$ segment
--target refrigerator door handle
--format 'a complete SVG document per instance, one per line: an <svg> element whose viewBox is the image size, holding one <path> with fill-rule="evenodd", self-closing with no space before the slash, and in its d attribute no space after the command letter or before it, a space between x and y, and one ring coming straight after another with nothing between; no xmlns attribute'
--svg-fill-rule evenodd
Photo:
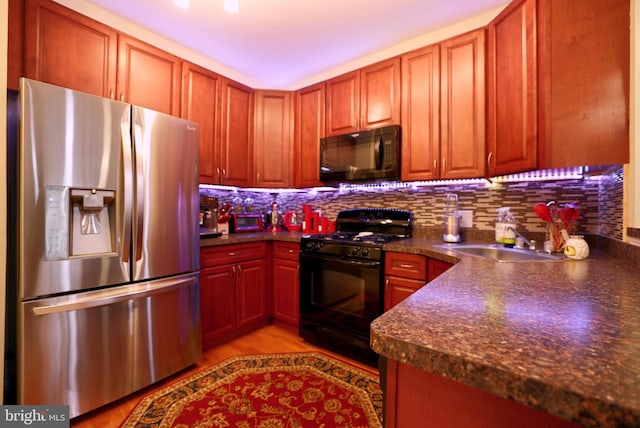
<svg viewBox="0 0 640 428"><path fill-rule="evenodd" d="M100 293L90 297L80 298L44 306L34 307L32 310L35 315L40 316L48 315L58 313L76 311L105 306L124 301L135 299L140 299L173 290L192 286L198 282L198 276L191 276L186 278L157 281L150 283L142 283L132 287L126 287L126 291L114 293L113 290Z"/></svg>
<svg viewBox="0 0 640 428"><path fill-rule="evenodd" d="M141 153L138 153L138 149L143 147L143 135L142 128L138 123L134 124L135 160L136 190L135 200L136 206L136 216L135 220L137 224L136 228L135 245L135 261L141 260L142 256L143 226L145 214L144 211L144 191L145 187L144 178L144 172L143 157Z"/></svg>
<svg viewBox="0 0 640 428"><path fill-rule="evenodd" d="M121 124L121 140L123 155L123 191L124 195L121 199L123 202L123 230L121 254L122 254L121 260L125 263L130 262L131 240L131 236L132 218L131 220L133 187L132 180L133 175L132 166L132 150L130 128L130 122L125 122Z"/></svg>

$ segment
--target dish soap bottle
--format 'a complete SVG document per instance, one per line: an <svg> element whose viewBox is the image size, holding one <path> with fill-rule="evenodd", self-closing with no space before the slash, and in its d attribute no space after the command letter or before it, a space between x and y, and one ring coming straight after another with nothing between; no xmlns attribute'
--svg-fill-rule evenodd
<svg viewBox="0 0 640 428"><path fill-rule="evenodd" d="M504 238L506 211L510 209L507 207L497 208L498 216L496 220L495 231L495 242L499 244L504 244Z"/></svg>
<svg viewBox="0 0 640 428"><path fill-rule="evenodd" d="M503 238L503 243L505 247L512 247L515 245L516 237L516 221L514 216L509 207L505 207L504 217L503 224L504 231Z"/></svg>

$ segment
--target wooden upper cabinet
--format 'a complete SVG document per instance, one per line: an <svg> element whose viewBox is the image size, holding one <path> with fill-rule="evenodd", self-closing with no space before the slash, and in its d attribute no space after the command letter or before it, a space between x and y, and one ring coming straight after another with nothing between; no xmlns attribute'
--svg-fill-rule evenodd
<svg viewBox="0 0 640 428"><path fill-rule="evenodd" d="M629 162L629 138L630 0L581 0L577 2L569 0L537 0L537 33L539 80L538 99L540 160L538 168L550 168L585 165L601 165L625 163Z"/></svg>
<svg viewBox="0 0 640 428"><path fill-rule="evenodd" d="M49 0L25 0L24 69L25 77L104 97L111 97L116 90L117 32L110 28ZM11 0L13 13L17 13L18 6ZM18 36L13 34L12 39Z"/></svg>
<svg viewBox="0 0 640 428"><path fill-rule="evenodd" d="M180 116L180 105L182 61L178 58L152 46L122 34L118 38L118 82L117 99L168 114L176 116Z"/></svg>
<svg viewBox="0 0 640 428"><path fill-rule="evenodd" d="M326 136L338 135L400 123L400 96L401 92L400 83L400 57L395 57L331 79L326 82Z"/></svg>
<svg viewBox="0 0 640 428"><path fill-rule="evenodd" d="M320 139L324 137L325 125L325 84L321 83L296 91L295 114L294 169L294 187L311 187L323 185L319 180L320 148Z"/></svg>
<svg viewBox="0 0 640 428"><path fill-rule="evenodd" d="M200 148L199 153L199 183L204 184L218 184L220 180L220 170L217 156L219 148L215 146L220 138L220 105L221 83L222 77L208 70L184 61L182 74L183 80L182 103L181 107L182 111L181 116L186 119L199 123Z"/></svg>
<svg viewBox="0 0 640 428"><path fill-rule="evenodd" d="M360 75L359 71L355 71L331 79L326 82L326 136L339 135L359 131L360 99Z"/></svg>
<svg viewBox="0 0 640 428"><path fill-rule="evenodd" d="M291 187L292 180L293 138L293 95L290 91L259 90L254 93L255 101L254 164L255 170L255 186L260 187Z"/></svg>
<svg viewBox="0 0 640 428"><path fill-rule="evenodd" d="M485 43L485 30L480 29L405 54L401 57L402 71L402 155L401 177L404 181L427 180L439 178L470 178L483 176L485 172Z"/></svg>
<svg viewBox="0 0 640 428"><path fill-rule="evenodd" d="M360 122L359 126L360 130L392 125L400 123L401 93L401 68L400 57L395 57L390 59L373 64L360 70Z"/></svg>
<svg viewBox="0 0 640 428"><path fill-rule="evenodd" d="M253 92L251 88L229 79L223 79L222 89L222 127L220 152L221 184L247 187L253 185L253 141L252 130L254 122Z"/></svg>
<svg viewBox="0 0 640 428"><path fill-rule="evenodd" d="M438 178L438 162L440 155L440 46L436 44L407 53L401 57L402 81L402 119L401 180L406 181L426 180Z"/></svg>
<svg viewBox="0 0 640 428"><path fill-rule="evenodd" d="M460 178L481 177L485 175L485 153L486 149L485 112L485 29L480 29L442 41L441 48L441 165L440 174L441 178Z"/></svg>
<svg viewBox="0 0 640 428"><path fill-rule="evenodd" d="M19 78L25 75L24 69L25 39L24 31L25 25L25 9L24 0L9 0L8 3L7 61L7 88L17 90L19 89Z"/></svg>
<svg viewBox="0 0 640 428"><path fill-rule="evenodd" d="M535 169L538 165L537 158L536 67L535 42L535 0L515 0L487 26L488 49L487 56L487 131L488 175L493 176Z"/></svg>

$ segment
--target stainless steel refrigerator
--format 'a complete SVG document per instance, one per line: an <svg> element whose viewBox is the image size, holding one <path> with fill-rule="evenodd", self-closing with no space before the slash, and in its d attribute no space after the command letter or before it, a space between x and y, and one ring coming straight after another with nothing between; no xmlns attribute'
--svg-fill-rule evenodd
<svg viewBox="0 0 640 428"><path fill-rule="evenodd" d="M82 414L146 386L196 362L200 356L199 261L198 125L163 113L23 78L19 90L19 140L10 174L9 209L10 258L9 283L14 298L9 337L13 336L15 364L7 364L14 383L16 404L69 404L71 417Z"/></svg>

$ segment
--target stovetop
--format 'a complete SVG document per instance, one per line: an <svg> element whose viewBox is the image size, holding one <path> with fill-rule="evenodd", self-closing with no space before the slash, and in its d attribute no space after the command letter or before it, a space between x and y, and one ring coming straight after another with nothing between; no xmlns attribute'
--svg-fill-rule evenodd
<svg viewBox="0 0 640 428"><path fill-rule="evenodd" d="M356 243L377 244L381 244L405 238L406 237L392 234L376 233L364 231L365 232L337 232L330 234L318 234L306 235L303 239L318 241L330 241L338 243Z"/></svg>
<svg viewBox="0 0 640 428"><path fill-rule="evenodd" d="M336 223L338 231L331 234L316 234L303 236L301 243L301 249L304 253L345 258L353 258L373 260L381 260L382 244L410 237L412 216L411 212L402 210L365 208L341 211L337 216Z"/></svg>

